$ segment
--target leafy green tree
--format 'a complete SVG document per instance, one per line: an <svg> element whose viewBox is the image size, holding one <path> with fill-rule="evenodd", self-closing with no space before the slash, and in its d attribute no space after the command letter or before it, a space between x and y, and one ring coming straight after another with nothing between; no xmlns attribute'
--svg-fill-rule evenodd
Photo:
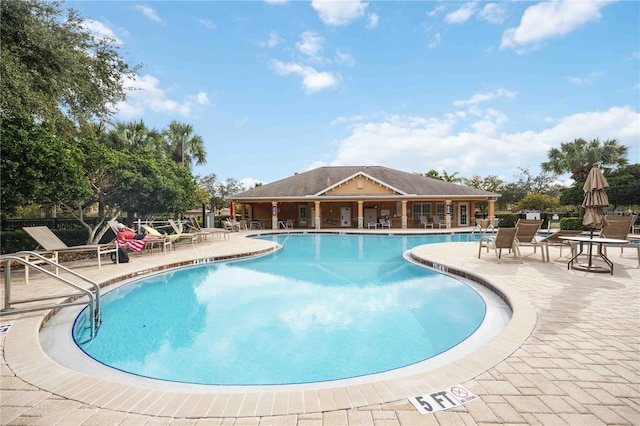
<svg viewBox="0 0 640 426"><path fill-rule="evenodd" d="M499 193L505 182L494 175L490 175L482 179L479 175L475 175L470 179L463 178L462 183L467 186L491 192Z"/></svg>
<svg viewBox="0 0 640 426"><path fill-rule="evenodd" d="M206 151L204 147L204 141L201 136L194 134L193 126L189 124L181 123L174 120L169 124L168 128L162 132L167 142L167 146L169 151L169 156L176 162L184 164L190 169L193 164L198 165L206 164Z"/></svg>
<svg viewBox="0 0 640 426"><path fill-rule="evenodd" d="M606 191L611 205L615 207L626 206L635 206L640 205L640 164L632 164L604 174L610 186Z"/></svg>
<svg viewBox="0 0 640 426"><path fill-rule="evenodd" d="M55 134L53 126L46 124L37 124L29 117L1 119L2 141L0 145L0 174L2 183L0 187L2 215L12 214L19 207L34 203L51 207L60 206L65 200L83 198L92 192L89 183L84 177L81 166L83 154L77 146L66 142Z"/></svg>
<svg viewBox="0 0 640 426"><path fill-rule="evenodd" d="M559 203L563 206L574 206L577 212L579 207L582 203L584 198L584 193L583 189L584 181L576 181L571 187L563 188L560 192Z"/></svg>
<svg viewBox="0 0 640 426"><path fill-rule="evenodd" d="M422 173L418 173L416 174L431 178L441 180L443 180L442 176L440 174L437 170L433 169L431 169L426 173L420 174Z"/></svg>
<svg viewBox="0 0 640 426"><path fill-rule="evenodd" d="M576 181L580 180L585 181L592 166L597 163L605 169L609 166L616 167L627 165L627 159L628 147L619 144L616 139L612 139L601 142L599 139L594 139L588 142L583 139L576 139L571 142L561 143L560 149L556 148L552 148L548 153L549 161L543 162L541 166L544 171L551 172L558 174L571 173L571 178Z"/></svg>
<svg viewBox="0 0 640 426"><path fill-rule="evenodd" d="M170 160L158 158L153 152L140 151L133 153L125 153L125 162L118 171L116 177L118 192L112 197L111 201L128 213L130 221L135 213L141 217L162 213L174 213L186 211L193 205L196 188L195 180L188 169Z"/></svg>
<svg viewBox="0 0 640 426"><path fill-rule="evenodd" d="M138 67L131 67L121 57L114 41L107 38L98 38L90 33L79 14L73 9L62 10L61 3L38 0L13 0L0 2L0 72L0 117L34 116L40 120L55 123L58 129L69 129L86 122L107 117L112 113L111 106L124 99L126 94L124 84L125 79L134 75Z"/></svg>
<svg viewBox="0 0 640 426"><path fill-rule="evenodd" d="M517 204L521 210L535 210L548 211L558 206L559 202L558 198L549 195L538 193L529 193Z"/></svg>
<svg viewBox="0 0 640 426"><path fill-rule="evenodd" d="M534 174L527 168L520 168L520 174L515 176L516 181L505 184L501 189L502 196L498 202L499 208L517 207L518 203L529 194L534 193L545 194L556 198L559 196L561 185L556 182L556 175L544 171L538 174Z"/></svg>
<svg viewBox="0 0 640 426"><path fill-rule="evenodd" d="M219 181L216 175L212 173L204 177L199 180L199 185L205 190L209 197L209 203L213 211L228 207L231 195L244 191L245 189L242 184L233 178L229 178L224 182Z"/></svg>

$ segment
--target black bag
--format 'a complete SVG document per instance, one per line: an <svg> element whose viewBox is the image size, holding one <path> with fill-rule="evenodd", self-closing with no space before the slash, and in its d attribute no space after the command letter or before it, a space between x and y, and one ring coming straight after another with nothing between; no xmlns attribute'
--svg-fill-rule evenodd
<svg viewBox="0 0 640 426"><path fill-rule="evenodd" d="M112 252L111 255L111 260L115 263L128 263L129 261L129 257L127 253L122 247L118 247L118 259L116 259L116 254Z"/></svg>

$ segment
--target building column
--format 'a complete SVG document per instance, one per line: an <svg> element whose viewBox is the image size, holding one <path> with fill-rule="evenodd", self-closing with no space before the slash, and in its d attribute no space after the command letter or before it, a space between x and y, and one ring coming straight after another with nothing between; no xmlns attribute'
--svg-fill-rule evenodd
<svg viewBox="0 0 640 426"><path fill-rule="evenodd" d="M495 205L496 199L491 199L491 198L487 200L488 202L488 218L491 224L495 226Z"/></svg>
<svg viewBox="0 0 640 426"><path fill-rule="evenodd" d="M358 224L357 225L358 229L363 229L364 218L363 207L363 201L357 201L358 211L358 215L357 220Z"/></svg>
<svg viewBox="0 0 640 426"><path fill-rule="evenodd" d="M408 224L407 215L407 200L402 200L401 203L401 228L403 229L407 229Z"/></svg>
<svg viewBox="0 0 640 426"><path fill-rule="evenodd" d="M277 206L277 201L273 201L271 202L272 208L272 230L276 230L278 229L278 225Z"/></svg>
<svg viewBox="0 0 640 426"><path fill-rule="evenodd" d="M320 201L315 201L315 217L314 221L316 230L320 230L321 228L321 218Z"/></svg>
<svg viewBox="0 0 640 426"><path fill-rule="evenodd" d="M445 200L445 218L446 228L449 229L451 228L452 210L453 208L452 204L452 200Z"/></svg>
<svg viewBox="0 0 640 426"><path fill-rule="evenodd" d="M475 226L476 222L475 221L475 214L476 202L474 201L470 201L470 213L469 211L470 220L469 224L472 226Z"/></svg>

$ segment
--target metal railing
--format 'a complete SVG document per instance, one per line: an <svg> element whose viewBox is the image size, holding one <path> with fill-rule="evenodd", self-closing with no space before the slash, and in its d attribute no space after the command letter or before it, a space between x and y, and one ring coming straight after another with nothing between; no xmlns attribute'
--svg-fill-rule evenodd
<svg viewBox="0 0 640 426"><path fill-rule="evenodd" d="M0 263L4 263L5 273L5 284L4 307L0 310L0 314L12 314L60 308L65 306L82 305L88 305L91 329L91 340L95 337L101 321L100 312L100 289L98 284L74 271L35 252L25 251L13 254L0 256ZM11 297L11 267L14 262L23 264L25 268L33 268L77 290L78 292L14 300ZM41 267L37 263L44 263L55 266L56 270L60 269L88 283L93 287L93 292L59 275ZM15 305L52 300L61 298L67 300L61 303L47 304L40 304L16 308ZM84 296L88 297L86 301L79 300Z"/></svg>

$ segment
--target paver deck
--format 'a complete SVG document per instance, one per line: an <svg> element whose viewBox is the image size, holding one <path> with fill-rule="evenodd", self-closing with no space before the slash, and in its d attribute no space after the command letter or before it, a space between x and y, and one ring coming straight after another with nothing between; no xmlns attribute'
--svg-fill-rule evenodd
<svg viewBox="0 0 640 426"><path fill-rule="evenodd" d="M463 359L428 373L339 386L274 389L255 391L178 392L117 383L70 370L52 361L40 347L38 333L45 314L40 312L0 317L0 324L12 323L9 333L1 338L2 360L0 375L0 425L196 424L202 425L375 425L526 424L640 424L640 270L636 250L627 249L621 255L618 248L608 250L615 267L613 275L567 270L566 258L558 258L558 250L551 247L551 262L542 263L540 253L533 254L533 248L522 248L523 260L519 262L508 256L500 260L491 252L477 259L477 243L444 243L415 248L414 255L426 263L475 277L504 292L514 308L514 318L507 328L489 343ZM167 264L185 264L196 258L230 257L269 249L272 243L244 238L248 232L232 234L230 241L214 241L192 246L184 245L165 256L160 253L135 255L129 264L105 264L99 269L89 261L67 263L97 282L112 282L122 275L132 277ZM480 397L477 401L446 411L421 416L406 397L438 390L460 383ZM32 273L29 285L17 281L12 290L12 297L20 298L49 291L47 280L41 273Z"/></svg>

